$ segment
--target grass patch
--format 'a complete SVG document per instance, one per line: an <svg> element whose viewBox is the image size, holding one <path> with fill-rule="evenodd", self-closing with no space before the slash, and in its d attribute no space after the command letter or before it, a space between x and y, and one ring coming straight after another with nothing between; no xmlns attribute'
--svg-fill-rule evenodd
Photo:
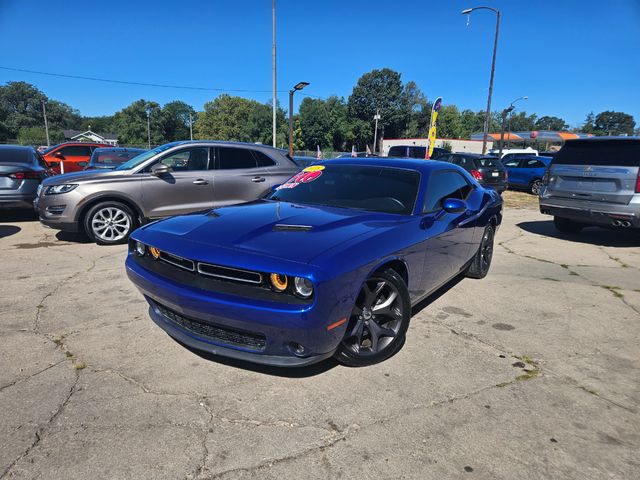
<svg viewBox="0 0 640 480"><path fill-rule="evenodd" d="M506 208L515 208L538 209L539 205L538 197L529 193L510 190L506 190L508 191L503 192L502 197Z"/></svg>
<svg viewBox="0 0 640 480"><path fill-rule="evenodd" d="M62 346L62 345L64 341L65 335L55 335L52 339L53 342L58 346Z"/></svg>
<svg viewBox="0 0 640 480"><path fill-rule="evenodd" d="M596 396L598 396L598 393L595 391L581 385L579 385L579 388L586 392Z"/></svg>
<svg viewBox="0 0 640 480"><path fill-rule="evenodd" d="M574 271L570 270L569 273L569 275L578 276L580 275Z"/></svg>
<svg viewBox="0 0 640 480"><path fill-rule="evenodd" d="M525 373L516 377L516 381L525 381L536 377L539 375L540 371L537 367L535 369Z"/></svg>
<svg viewBox="0 0 640 480"><path fill-rule="evenodd" d="M513 382L503 382L496 385L496 386L500 388L503 388L511 384Z"/></svg>
<svg viewBox="0 0 640 480"><path fill-rule="evenodd" d="M77 370L81 370L86 368L88 366L83 362L78 362L74 364L74 368Z"/></svg>
<svg viewBox="0 0 640 480"><path fill-rule="evenodd" d="M601 285L601 288L603 288L609 291L617 298L624 298L624 295L618 290L621 290L620 287L613 286L607 285Z"/></svg>
<svg viewBox="0 0 640 480"><path fill-rule="evenodd" d="M522 361L523 362L533 366L537 366L537 363L527 355L523 355L521 356L516 356L517 359Z"/></svg>
<svg viewBox="0 0 640 480"><path fill-rule="evenodd" d="M554 278L548 277L543 277L543 280L546 280L556 282L560 282L560 280Z"/></svg>

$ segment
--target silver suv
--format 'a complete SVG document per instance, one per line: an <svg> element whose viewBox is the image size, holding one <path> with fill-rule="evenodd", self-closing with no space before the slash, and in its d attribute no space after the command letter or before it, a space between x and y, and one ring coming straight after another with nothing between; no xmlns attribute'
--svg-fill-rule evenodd
<svg viewBox="0 0 640 480"><path fill-rule="evenodd" d="M553 160L543 180L543 187L540 192L540 213L553 215L556 228L563 233L576 233L586 226L596 225L620 228L640 228L640 138L626 137L602 137L567 141Z"/></svg>
<svg viewBox="0 0 640 480"><path fill-rule="evenodd" d="M139 225L157 218L205 210L220 206L252 201L261 197L299 171L299 167L282 151L268 146L229 142L191 141L169 143L139 155L111 171L86 171L53 177L43 182L34 204L43 225L56 229L75 232L83 231L94 241L101 244L113 244L125 242L132 231Z"/></svg>

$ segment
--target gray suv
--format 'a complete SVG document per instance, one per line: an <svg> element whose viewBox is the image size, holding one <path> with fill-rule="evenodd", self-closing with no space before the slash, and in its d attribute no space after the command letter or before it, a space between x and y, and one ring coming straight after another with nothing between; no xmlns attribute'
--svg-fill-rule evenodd
<svg viewBox="0 0 640 480"><path fill-rule="evenodd" d="M111 171L86 171L53 177L43 182L34 204L43 225L56 229L75 232L83 231L94 241L101 244L123 243L137 226L158 218L210 209L215 207L251 201L262 197L276 185L282 183L301 169L281 150L261 145L229 142L187 141L166 144L139 155Z"/></svg>
<svg viewBox="0 0 640 480"><path fill-rule="evenodd" d="M543 187L540 192L540 213L553 215L556 228L563 233L578 233L583 227L594 225L622 228L640 228L640 138L626 137L602 137L567 141L553 160L543 180Z"/></svg>

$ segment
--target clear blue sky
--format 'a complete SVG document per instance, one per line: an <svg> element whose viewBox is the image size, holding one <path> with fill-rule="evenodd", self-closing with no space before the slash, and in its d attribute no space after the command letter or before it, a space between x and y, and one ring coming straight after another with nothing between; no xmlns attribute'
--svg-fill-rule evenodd
<svg viewBox="0 0 640 480"><path fill-rule="evenodd" d="M214 88L266 90L242 95L266 102L270 98L271 78L271 2L267 0L98 1L0 0L0 66L141 82L202 86ZM286 90L302 79L312 83L305 92L323 97L333 94L347 97L359 76L375 68L389 67L401 72L403 80L415 80L428 97L444 96L444 102L476 110L485 108L495 19L491 12L474 11L467 27L467 18L458 13L464 8L483 4L474 0L410 0L391 2L387 0L334 0L310 1L278 0L278 90ZM561 116L573 125L581 123L588 112L610 109L631 113L640 125L640 0L485 0L503 12L495 82L493 110L504 108L512 99L527 94L530 99L517 105L529 112ZM34 83L50 97L68 103L87 115L111 114L141 97L163 104L178 98L199 109L217 93L100 83L0 70L0 83L17 79ZM279 93L280 102L286 107L287 93Z"/></svg>

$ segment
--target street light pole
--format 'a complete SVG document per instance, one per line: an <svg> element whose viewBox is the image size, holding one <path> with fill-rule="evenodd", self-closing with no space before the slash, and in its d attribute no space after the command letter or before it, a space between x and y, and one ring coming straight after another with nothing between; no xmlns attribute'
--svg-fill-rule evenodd
<svg viewBox="0 0 640 480"><path fill-rule="evenodd" d="M189 113L189 119L190 135L190 139L192 142L193 138L192 123L192 115L193 114Z"/></svg>
<svg viewBox="0 0 640 480"><path fill-rule="evenodd" d="M273 147L276 147L276 109L277 105L276 88L276 0L272 0L272 138L272 143Z"/></svg>
<svg viewBox="0 0 640 480"><path fill-rule="evenodd" d="M509 114L509 127L508 131L509 133L508 142L508 146L510 146L511 127L510 126L511 114L515 108L514 104L521 100L528 100L529 96L522 96L512 101L507 108L504 109L501 114L502 117L501 134L499 156L501 159L503 150L504 142L504 138L506 119Z"/></svg>
<svg viewBox="0 0 640 480"><path fill-rule="evenodd" d="M373 148L373 152L375 155L377 144L377 140L378 122L381 118L380 114L379 113L379 109L376 109L376 113L374 116L375 124L374 137Z"/></svg>
<svg viewBox="0 0 640 480"><path fill-rule="evenodd" d="M492 94L494 78L497 49L499 34L499 27L501 15L500 11L494 8L486 6L481 6L463 10L461 14L469 14L475 10L484 9L492 11L496 14L496 26L494 42L492 62L489 88L487 104L487 108L485 114L483 137L482 154L485 155L487 143L490 123Z"/></svg>
<svg viewBox="0 0 640 480"><path fill-rule="evenodd" d="M47 145L47 147L50 147L50 140L46 112L45 102L43 99L42 104L44 121L46 137Z"/></svg>
<svg viewBox="0 0 640 480"><path fill-rule="evenodd" d="M293 99L295 92L304 88L310 84L307 82L298 82L289 92L289 156L293 158Z"/></svg>

